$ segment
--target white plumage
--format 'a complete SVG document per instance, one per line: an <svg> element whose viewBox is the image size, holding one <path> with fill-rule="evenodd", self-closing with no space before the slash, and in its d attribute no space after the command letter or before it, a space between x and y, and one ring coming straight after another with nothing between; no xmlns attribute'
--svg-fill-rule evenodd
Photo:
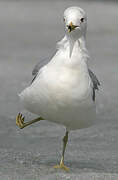
<svg viewBox="0 0 118 180"><path fill-rule="evenodd" d="M29 87L28 87L20 94L20 98L23 103L25 108L29 111L42 117L47 120L61 124L65 125L68 130L71 130L85 128L90 126L94 123L96 115L95 103L92 98L93 90L93 83L88 70L87 61L89 57L86 47L86 34L87 20L85 12L81 8L75 7L70 7L64 12L65 30L66 33L64 38L58 44L58 48L56 53L48 63L39 70L37 75L35 79Z"/></svg>

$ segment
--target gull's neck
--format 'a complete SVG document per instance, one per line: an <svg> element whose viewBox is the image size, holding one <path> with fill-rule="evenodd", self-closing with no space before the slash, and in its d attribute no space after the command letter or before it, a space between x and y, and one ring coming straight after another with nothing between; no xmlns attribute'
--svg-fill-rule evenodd
<svg viewBox="0 0 118 180"><path fill-rule="evenodd" d="M86 38L87 37L83 36L82 37L78 39L80 47L80 50L87 50L86 45Z"/></svg>
<svg viewBox="0 0 118 180"><path fill-rule="evenodd" d="M77 49L77 51L81 53L85 53L86 50L87 52L86 44L86 40L85 36L82 36L76 40L71 37L67 37L69 48L69 52L70 50L69 55L70 53L70 59L71 57L72 56L74 47L78 44Z"/></svg>
<svg viewBox="0 0 118 180"><path fill-rule="evenodd" d="M80 38L75 41L76 40L71 39L73 38L68 38L68 37L66 34L63 39L57 43L57 49L65 49L69 48L69 54L70 54L74 53L72 52L76 41L79 43L78 44L78 51L84 54L86 54L87 57L89 57L88 52L86 46L86 36L84 35Z"/></svg>

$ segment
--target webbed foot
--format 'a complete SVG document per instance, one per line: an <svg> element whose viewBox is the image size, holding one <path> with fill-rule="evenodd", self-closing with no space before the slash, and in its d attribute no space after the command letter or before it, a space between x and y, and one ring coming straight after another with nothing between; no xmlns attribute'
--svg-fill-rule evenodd
<svg viewBox="0 0 118 180"><path fill-rule="evenodd" d="M69 170L69 168L68 167L64 165L64 162L60 162L60 164L58 165L52 166L57 169L62 169L68 172Z"/></svg>
<svg viewBox="0 0 118 180"><path fill-rule="evenodd" d="M16 116L16 125L21 129L25 127L25 125L24 121L25 117L20 113Z"/></svg>

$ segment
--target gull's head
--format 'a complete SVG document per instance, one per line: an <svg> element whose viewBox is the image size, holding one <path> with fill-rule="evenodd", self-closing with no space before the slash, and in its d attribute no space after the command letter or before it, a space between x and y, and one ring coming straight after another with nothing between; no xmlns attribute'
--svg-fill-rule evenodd
<svg viewBox="0 0 118 180"><path fill-rule="evenodd" d="M80 36L85 36L87 27L87 19L86 14L83 9L82 9L79 7L70 7L68 8L64 11L64 15L63 20L64 18L65 29L67 36L71 37L75 40L79 39L80 38L82 37Z"/></svg>

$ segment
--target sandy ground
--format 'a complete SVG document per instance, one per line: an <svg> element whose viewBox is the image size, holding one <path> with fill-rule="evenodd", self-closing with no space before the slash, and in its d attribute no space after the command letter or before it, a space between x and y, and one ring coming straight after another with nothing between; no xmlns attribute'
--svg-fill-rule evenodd
<svg viewBox="0 0 118 180"><path fill-rule="evenodd" d="M105 2L106 3L85 1L51 1L46 1L11 1L0 1L0 85L0 169L0 180L71 180L114 180L118 179L118 122L117 118L118 112L118 96L117 92L118 86L117 82L118 76L118 49L118 23L117 19L118 15L118 4ZM97 125L90 128L70 133L68 146L65 156L65 162L70 168L70 172L66 173L62 171L53 169L53 166L59 162L61 153L61 140L64 134L64 127L47 122L43 122L35 124L22 130L18 129L15 124L15 117L19 111L22 111L28 120L32 119L33 115L23 110L23 108L20 104L18 95L30 82L32 78L31 73L33 67L42 57L46 57L55 51L56 42L61 39L64 33L62 19L62 14L65 8L72 5L78 5L85 9L88 15L88 25L87 42L89 51L92 58L89 64L101 81L101 85L102 85L97 97L97 110L98 118Z"/></svg>

